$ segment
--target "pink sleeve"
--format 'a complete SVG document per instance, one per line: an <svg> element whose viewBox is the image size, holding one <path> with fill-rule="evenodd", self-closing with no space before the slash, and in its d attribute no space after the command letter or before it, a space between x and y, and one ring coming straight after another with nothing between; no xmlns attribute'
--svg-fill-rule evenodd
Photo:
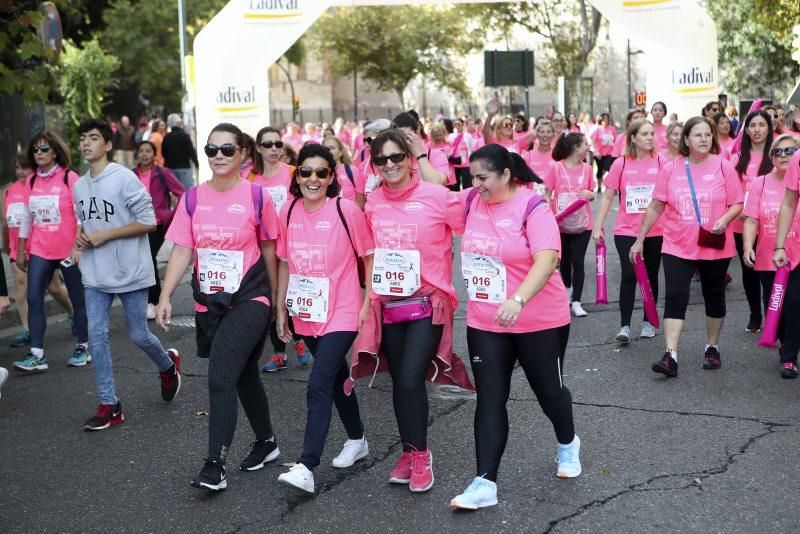
<svg viewBox="0 0 800 534"><path fill-rule="evenodd" d="M466 221L463 205L456 193L445 189L447 193L444 198L445 202L445 224L451 228L454 233L463 234Z"/></svg>
<svg viewBox="0 0 800 534"><path fill-rule="evenodd" d="M279 233L276 245L276 255L280 260L287 261L288 257L287 242L287 230L284 213L288 203L284 203L281 210L281 215L278 219L279 229Z"/></svg>
<svg viewBox="0 0 800 534"><path fill-rule="evenodd" d="M192 233L192 228L191 219L187 213L185 204L186 198L186 193L181 198L175 211L174 217L166 234L166 239L177 245L187 248L194 248L194 237Z"/></svg>
<svg viewBox="0 0 800 534"><path fill-rule="evenodd" d="M548 171L545 176L541 177L544 183L545 187L551 190L551 191L555 189L557 165L555 161L550 167L549 165Z"/></svg>
<svg viewBox="0 0 800 534"><path fill-rule="evenodd" d="M68 183L68 186L71 190L75 184L80 178L79 174L78 176L74 171L69 171L68 180L67 178Z"/></svg>
<svg viewBox="0 0 800 534"><path fill-rule="evenodd" d="M612 157L621 157L624 151L624 136L621 134L615 138L611 154Z"/></svg>
<svg viewBox="0 0 800 534"><path fill-rule="evenodd" d="M552 211L545 205L540 205L534 209L527 219L526 232L532 257L538 252L544 250L557 250L560 257L561 253L561 243L559 229Z"/></svg>
<svg viewBox="0 0 800 534"><path fill-rule="evenodd" d="M785 174L785 180L786 187L794 191L798 191L798 184L800 177L800 150L797 150L790 160L789 166Z"/></svg>
<svg viewBox="0 0 800 534"><path fill-rule="evenodd" d="M731 164L727 160L722 160L722 173L725 178L726 196L726 206L730 206L738 203L742 203L744 195L741 183L735 170Z"/></svg>
<svg viewBox="0 0 800 534"><path fill-rule="evenodd" d="M259 235L261 240L274 240L278 239L280 232L277 215L275 211L273 203L269 201L264 201L262 208L262 225L268 234L264 236Z"/></svg>
<svg viewBox="0 0 800 534"><path fill-rule="evenodd" d="M656 181L652 198L667 203L669 178L674 167L674 162L669 162L660 169Z"/></svg>
<svg viewBox="0 0 800 534"><path fill-rule="evenodd" d="M349 227L351 237L359 257L367 256L373 253L375 248L373 239L367 223L366 217L362 211L353 203L342 200L341 205Z"/></svg>
<svg viewBox="0 0 800 534"><path fill-rule="evenodd" d="M449 176L449 165L447 157L443 150L439 149L430 150L430 163L437 171Z"/></svg>
<svg viewBox="0 0 800 534"><path fill-rule="evenodd" d="M604 180L605 186L612 189L616 191L620 191L621 175L623 166L624 158L618 158L612 164L609 171Z"/></svg>
<svg viewBox="0 0 800 534"><path fill-rule="evenodd" d="M585 180L586 189L591 191L595 191L595 179L594 174L592 170L592 167L585 163L583 163L583 167L586 181Z"/></svg>
<svg viewBox="0 0 800 534"><path fill-rule="evenodd" d="M745 197L743 215L756 219L759 219L760 210L761 192L763 188L763 179L761 180L752 180L749 184L747 193Z"/></svg>

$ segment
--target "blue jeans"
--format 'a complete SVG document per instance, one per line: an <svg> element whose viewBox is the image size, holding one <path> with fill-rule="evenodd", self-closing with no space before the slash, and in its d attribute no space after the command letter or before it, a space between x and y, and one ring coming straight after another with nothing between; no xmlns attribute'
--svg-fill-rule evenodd
<svg viewBox="0 0 800 534"><path fill-rule="evenodd" d="M194 174L192 168L170 168L169 170L173 172L173 173L183 185L185 189L195 185Z"/></svg>
<svg viewBox="0 0 800 534"><path fill-rule="evenodd" d="M92 363L101 404L114 405L118 400L115 393L109 337L109 318L111 305L115 295L92 288L85 288L85 298L89 329L89 350L92 356ZM161 372L167 371L173 364L157 337L148 330L146 317L148 296L148 288L118 294L123 306L128 331L131 341L143 350Z"/></svg>

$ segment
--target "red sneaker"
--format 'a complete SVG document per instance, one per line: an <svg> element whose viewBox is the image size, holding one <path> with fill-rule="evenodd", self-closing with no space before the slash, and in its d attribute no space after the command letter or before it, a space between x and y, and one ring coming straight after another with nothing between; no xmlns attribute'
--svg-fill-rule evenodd
<svg viewBox="0 0 800 534"><path fill-rule="evenodd" d="M173 361L173 367L166 371L159 373L161 384L161 389L162 399L169 402L173 400L179 392L182 382L181 374L180 370L181 366L181 357L176 349L172 348L166 351L168 356Z"/></svg>
<svg viewBox="0 0 800 534"><path fill-rule="evenodd" d="M416 451L412 452L411 473L409 487L412 492L423 492L429 490L432 486L434 482L434 476L432 470L432 454L428 449L421 451Z"/></svg>
<svg viewBox="0 0 800 534"><path fill-rule="evenodd" d="M84 430L89 431L96 431L105 429L124 422L124 416L122 412L121 403L118 402L116 405L109 405L99 404L97 408L96 415L87 421L84 426Z"/></svg>
<svg viewBox="0 0 800 534"><path fill-rule="evenodd" d="M411 470L412 458L412 452L403 452L398 459L394 468L390 473L390 478L388 482L398 484L407 484L410 482L412 469Z"/></svg>

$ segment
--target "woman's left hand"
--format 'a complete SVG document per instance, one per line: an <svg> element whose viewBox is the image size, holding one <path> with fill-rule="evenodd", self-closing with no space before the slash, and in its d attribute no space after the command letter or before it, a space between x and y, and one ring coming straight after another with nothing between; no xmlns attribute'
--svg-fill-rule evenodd
<svg viewBox="0 0 800 534"><path fill-rule="evenodd" d="M521 313L522 307L519 303L512 299L507 299L498 309L494 317L493 322L501 326L506 327L513 326Z"/></svg>
<svg viewBox="0 0 800 534"><path fill-rule="evenodd" d="M718 219L714 224L714 225L710 231L713 234L723 234L725 231L727 224L723 219Z"/></svg>

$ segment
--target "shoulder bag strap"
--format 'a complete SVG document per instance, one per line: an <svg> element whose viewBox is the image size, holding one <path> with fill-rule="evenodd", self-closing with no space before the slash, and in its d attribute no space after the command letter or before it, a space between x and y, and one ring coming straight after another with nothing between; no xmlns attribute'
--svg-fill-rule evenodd
<svg viewBox="0 0 800 534"><path fill-rule="evenodd" d="M688 158L684 158L684 164L693 204L696 217L699 226L702 226L701 220L700 209L696 194Z"/></svg>

